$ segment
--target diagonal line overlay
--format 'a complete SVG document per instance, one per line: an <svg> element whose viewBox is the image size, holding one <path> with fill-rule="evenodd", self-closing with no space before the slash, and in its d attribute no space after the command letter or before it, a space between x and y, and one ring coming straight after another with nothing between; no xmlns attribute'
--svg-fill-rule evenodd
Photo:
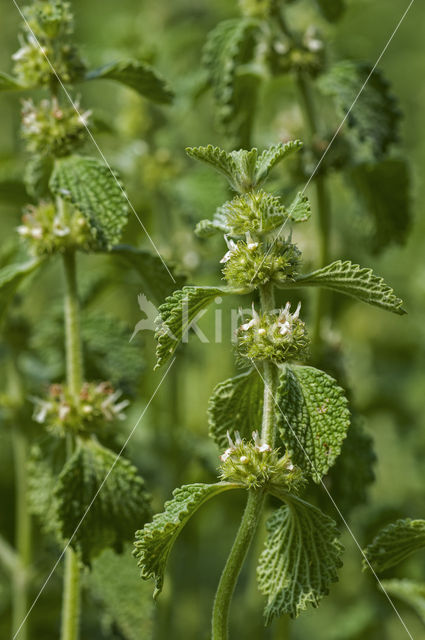
<svg viewBox="0 0 425 640"><path fill-rule="evenodd" d="M379 586L389 602L410 639L410 640L414 640L414 639L394 603L371 565L355 535L325 484L322 478L320 482L338 514L360 552L369 569L370 569ZM283 411L275 395L271 393L270 387L266 382L262 374L256 364L254 360L251 360L252 363L263 382L266 388L272 397L274 403L284 419L309 463L316 473L319 477L319 475L314 465L305 449L291 425L287 417Z"/></svg>
<svg viewBox="0 0 425 640"><path fill-rule="evenodd" d="M16 640L22 628L42 594L47 585L64 556L72 541L98 496L104 486L133 435L144 416L175 361L174 357L154 391L127 438L117 455L114 461L91 501L64 548L50 571L37 595L32 603L20 625L14 634L11 640Z"/></svg>
<svg viewBox="0 0 425 640"><path fill-rule="evenodd" d="M16 0L12 0L21 17L47 62L62 89L71 105L79 117L81 122L86 130L89 137L99 154L102 160L110 172L114 180L118 186L129 206L142 228L156 253L173 282L176 283L175 279L160 253L157 247L131 202L123 187L114 173L110 165L79 110L62 80L56 71L50 60L30 26Z"/></svg>

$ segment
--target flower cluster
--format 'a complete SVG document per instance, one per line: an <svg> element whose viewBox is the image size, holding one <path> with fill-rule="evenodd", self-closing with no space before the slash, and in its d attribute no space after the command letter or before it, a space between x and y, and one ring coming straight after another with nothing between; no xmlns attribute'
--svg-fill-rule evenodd
<svg viewBox="0 0 425 640"><path fill-rule="evenodd" d="M32 398L35 405L33 417L36 422L43 424L51 431L62 436L68 433L81 434L99 431L104 427L104 423L126 418L123 411L129 404L128 399L117 402L123 393L113 388L109 382L92 383L94 382L86 382L82 385L77 402L71 395L68 388L59 384L52 384L49 388L47 398Z"/></svg>
<svg viewBox="0 0 425 640"><path fill-rule="evenodd" d="M272 282L278 283L294 278L300 259L300 253L296 246L289 241L275 241L268 249L266 244L253 240L249 232L246 235L246 241L239 241L235 242L225 236L228 248L227 252L220 262L226 264L222 272L229 285L236 288L252 288Z"/></svg>
<svg viewBox="0 0 425 640"><path fill-rule="evenodd" d="M237 334L237 350L240 355L251 360L270 360L277 364L292 360L304 359L308 352L308 338L304 322L299 317L301 302L295 312L291 313L289 301L283 309L258 315L253 305L251 320L241 325Z"/></svg>
<svg viewBox="0 0 425 640"><path fill-rule="evenodd" d="M300 42L295 44L289 37L280 36L279 40L275 41L273 45L273 52L271 58L272 67L276 73L286 73L292 71L303 71L313 75L320 73L324 65L324 43L320 35L315 27L309 27Z"/></svg>
<svg viewBox="0 0 425 640"><path fill-rule="evenodd" d="M270 489L274 486L289 491L297 491L303 483L302 471L293 465L287 452L283 457L279 457L279 451L262 442L257 432L253 432L252 436L253 440L247 443L241 439L239 433L235 431L235 440L233 441L228 432L229 447L221 456L220 479L239 482L248 488L257 488L266 487Z"/></svg>
<svg viewBox="0 0 425 640"><path fill-rule="evenodd" d="M58 157L68 155L83 144L86 139L86 126L91 112L87 111L78 115L79 103L76 104L77 110L72 106L60 106L57 99L44 100L37 106L30 100L24 100L22 110L22 136L26 142L28 151L35 154Z"/></svg>
<svg viewBox="0 0 425 640"><path fill-rule="evenodd" d="M14 69L14 74L19 82L26 87L32 87L45 86L56 80L53 68L64 83L69 83L81 77L84 73L85 67L75 47L70 41L70 37L73 33L73 19L69 3L58 0L38 0L30 6L25 8L25 17L28 23L20 40L20 48L12 57L15 62Z"/></svg>
<svg viewBox="0 0 425 640"><path fill-rule="evenodd" d="M89 224L87 220L78 210L64 202L60 210L51 202L42 202L38 205L29 205L25 208L22 219L22 224L17 227L18 234L27 241L31 254L39 256L47 255L73 248L84 250L94 249L96 245L95 231Z"/></svg>

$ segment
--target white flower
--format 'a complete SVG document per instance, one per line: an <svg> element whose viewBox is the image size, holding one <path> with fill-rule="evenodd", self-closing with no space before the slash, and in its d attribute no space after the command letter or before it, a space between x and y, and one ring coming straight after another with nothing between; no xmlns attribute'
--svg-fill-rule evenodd
<svg viewBox="0 0 425 640"><path fill-rule="evenodd" d="M28 226L24 225L21 225L17 227L17 231L19 235L25 236L30 235L30 230Z"/></svg>
<svg viewBox="0 0 425 640"><path fill-rule="evenodd" d="M259 243L258 242L254 242L249 232L246 233L246 238L247 248L250 250L255 250L259 245Z"/></svg>
<svg viewBox="0 0 425 640"><path fill-rule="evenodd" d="M240 328L241 330L246 331L250 329L251 327L258 326L260 323L260 317L256 311L253 302L252 304L252 319L246 323L242 324Z"/></svg>
<svg viewBox="0 0 425 640"><path fill-rule="evenodd" d="M223 462L225 462L231 455L233 451L233 449L232 448L228 448L220 457L220 460Z"/></svg>
<svg viewBox="0 0 425 640"><path fill-rule="evenodd" d="M237 250L237 246L235 242L231 239L228 239L227 235L223 235L226 242L228 249L226 253L220 261L220 263L226 263L231 257L233 253Z"/></svg>
<svg viewBox="0 0 425 640"><path fill-rule="evenodd" d="M41 239L43 235L43 231L41 227L34 227L31 231L31 236L35 239Z"/></svg>
<svg viewBox="0 0 425 640"><path fill-rule="evenodd" d="M240 462L243 463L249 462L248 461L248 457L246 456L241 456L240 458Z"/></svg>

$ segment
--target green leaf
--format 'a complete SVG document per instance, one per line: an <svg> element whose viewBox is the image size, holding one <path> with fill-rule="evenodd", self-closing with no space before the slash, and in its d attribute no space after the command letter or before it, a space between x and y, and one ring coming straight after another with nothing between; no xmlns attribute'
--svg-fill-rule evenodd
<svg viewBox="0 0 425 640"><path fill-rule="evenodd" d="M239 432L242 438L250 439L253 431L261 430L264 386L262 380L257 371L253 369L218 384L215 388L209 402L208 411L209 433L220 449L226 449L228 445L227 432L232 436L235 430Z"/></svg>
<svg viewBox="0 0 425 640"><path fill-rule="evenodd" d="M409 519L401 519L381 530L370 545L366 548L365 553L368 560L376 572L381 572L398 564L403 561L416 551L425 548L425 520L414 520ZM364 567L367 568L367 563L364 563Z"/></svg>
<svg viewBox="0 0 425 640"><path fill-rule="evenodd" d="M49 185L52 193L72 203L87 219L95 232L102 247L109 248L120 240L122 229L127 221L129 207L125 194L120 184L108 167L95 158L73 155L56 161Z"/></svg>
<svg viewBox="0 0 425 640"><path fill-rule="evenodd" d="M316 607L323 596L328 594L331 583L337 581L337 569L342 566L341 557L343 548L338 539L339 532L334 521L315 507L295 497L291 497L286 505L279 508L269 519L267 523L268 536L257 569L258 583L261 593L268 597L264 613L267 625L276 617L287 614L296 618L309 602Z"/></svg>
<svg viewBox="0 0 425 640"><path fill-rule="evenodd" d="M387 152L389 147L398 140L398 134L400 119L400 113L397 101L390 91L389 84L380 72L376 70L371 74L372 68L368 65L355 63L351 61L343 61L335 64L326 74L322 75L319 81L319 87L325 94L334 96L342 116L348 113L363 86L363 90L349 114L347 122L355 137L360 142L366 142L377 159Z"/></svg>
<svg viewBox="0 0 425 640"><path fill-rule="evenodd" d="M374 223L374 231L370 240L373 251L378 252L393 243L400 245L404 243L411 228L412 220L410 194L410 172L406 160L390 158L376 163L363 163L352 168L348 175L349 184L353 187L360 206L364 207Z"/></svg>
<svg viewBox="0 0 425 640"><path fill-rule="evenodd" d="M106 65L87 73L85 80L110 79L118 82L133 89L141 95L157 103L164 104L168 104L172 102L174 94L168 86L165 80L149 64L139 61L131 60L112 63Z"/></svg>
<svg viewBox="0 0 425 640"><path fill-rule="evenodd" d="M49 156L43 156L35 155L30 158L27 163L25 169L24 180L26 189L29 195L36 200L48 197L49 193L49 180L53 170L53 159Z"/></svg>
<svg viewBox="0 0 425 640"><path fill-rule="evenodd" d="M150 514L149 498L144 489L144 482L133 465L123 457L117 458L117 454L92 440L87 440L77 448L73 455L66 463L60 475L53 495L57 505L57 515L61 536L66 539L71 539L71 546L80 553L84 563L89 564L92 558L109 546L120 551L124 542L132 539L135 529L146 521Z"/></svg>
<svg viewBox="0 0 425 640"><path fill-rule="evenodd" d="M302 148L303 144L299 139L294 141L290 141L286 143L279 143L270 147L261 153L256 163L255 182L256 186L263 184L268 177L272 169L279 163L293 153L298 151Z"/></svg>
<svg viewBox="0 0 425 640"><path fill-rule="evenodd" d="M361 267L348 261L338 261L305 275L296 276L294 285L288 282L285 286L318 286L337 291L386 310L401 315L406 313L402 307L403 301L396 296L392 288L384 282L383 278L375 275L371 269Z"/></svg>
<svg viewBox="0 0 425 640"><path fill-rule="evenodd" d="M9 264L0 269L0 321L3 319L9 305L21 284L32 274L36 271L43 261L42 259L35 259L35 258L23 263Z"/></svg>
<svg viewBox="0 0 425 640"><path fill-rule="evenodd" d="M347 401L343 391L331 376L312 367L290 365L286 367L278 392L278 399L280 410L278 414L280 436L290 452L295 464L308 471L315 482L320 482L322 476L326 474L338 457L350 423Z"/></svg>
<svg viewBox="0 0 425 640"><path fill-rule="evenodd" d="M311 206L308 197L299 192L295 199L289 208L288 213L290 217L293 222L302 222L306 221L310 218L311 214Z"/></svg>
<svg viewBox="0 0 425 640"><path fill-rule="evenodd" d="M345 10L345 4L344 0L316 0L317 3L321 12L326 19L331 22L334 22L340 19L343 14Z"/></svg>
<svg viewBox="0 0 425 640"><path fill-rule="evenodd" d="M47 534L53 535L61 545L64 540L58 535L59 529L59 524L57 518L56 504L54 498L54 492L57 481L57 477L62 470L65 462L65 454L63 444L56 438L48 438L43 447L39 445L34 445L31 449L28 461L28 495L29 507L31 514L37 517L43 531Z"/></svg>
<svg viewBox="0 0 425 640"><path fill-rule="evenodd" d="M242 193L246 193L263 184L274 166L288 156L291 152L299 150L302 146L301 141L292 141L285 144L274 145L259 155L257 149L253 148L249 151L242 149L237 151L227 152L217 147L210 145L206 147L186 147L186 153L191 157L199 160L213 167L227 178L233 190Z"/></svg>
<svg viewBox="0 0 425 640"><path fill-rule="evenodd" d="M148 298L157 302L163 302L165 298L171 294L176 287L182 287L185 281L185 277L176 274L172 265L166 265L174 278L174 282L161 259L147 250L138 248L128 245L117 245L112 248L110 253L114 257L119 257L126 266L130 266L138 273L141 283L142 291Z"/></svg>
<svg viewBox="0 0 425 640"><path fill-rule="evenodd" d="M136 532L135 549L134 554L138 561L138 565L141 569L141 577L145 579L155 578L155 588L154 597L158 596L162 589L167 560L176 539L191 516L209 499L227 490L239 488L237 484L221 482L212 485L198 483L184 486L173 491L173 499L165 503L163 512L155 515L152 521L145 525L144 529Z"/></svg>
<svg viewBox="0 0 425 640"><path fill-rule="evenodd" d="M220 23L208 34L203 54L203 63L208 73L208 80L212 87L217 106L218 119L226 131L232 131L231 124L238 116L236 95L237 91L238 69L252 57L254 52L255 34L259 27L259 22L250 18L238 18L226 20Z"/></svg>
<svg viewBox="0 0 425 640"><path fill-rule="evenodd" d="M160 315L157 320L157 329L155 335L157 342L157 367L161 366L167 362L172 356L182 340L187 342L188 331L198 316L218 296L227 295L232 292L223 288L186 286L182 289L174 292L159 308Z"/></svg>
<svg viewBox="0 0 425 640"><path fill-rule="evenodd" d="M27 89L16 80L16 79L9 75L2 72L0 72L0 91L14 91L18 90L19 91Z"/></svg>
<svg viewBox="0 0 425 640"><path fill-rule="evenodd" d="M141 581L131 553L131 547L126 544L123 553L119 555L108 549L93 561L92 567L87 577L89 587L98 602L98 599L113 623L118 627L120 634L127 640L152 640L154 629L154 605L149 585Z"/></svg>
<svg viewBox="0 0 425 640"><path fill-rule="evenodd" d="M389 595L398 598L414 609L414 610L425 625L425 584L416 582L411 580L395 580L386 580L381 582L382 586Z"/></svg>

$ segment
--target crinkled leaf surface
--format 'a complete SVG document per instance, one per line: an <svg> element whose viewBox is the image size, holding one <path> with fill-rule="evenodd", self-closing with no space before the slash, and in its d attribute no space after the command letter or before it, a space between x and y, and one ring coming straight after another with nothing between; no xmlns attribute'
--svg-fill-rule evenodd
<svg viewBox="0 0 425 640"><path fill-rule="evenodd" d="M350 423L350 416L344 392L330 375L312 367L288 365L282 377L278 393L279 408L278 421L281 438L291 453L294 463L307 470L315 482L319 482L338 457Z"/></svg>
<svg viewBox="0 0 425 640"><path fill-rule="evenodd" d="M88 585L96 600L100 600L105 611L111 619L111 623L116 625L125 640L152 640L154 632L154 606L150 586L140 580L137 568L132 557L130 545L125 545L123 553L117 554L109 548L94 560L90 571L87 577Z"/></svg>
<svg viewBox="0 0 425 640"><path fill-rule="evenodd" d="M238 107L237 94L238 68L249 60L253 53L253 48L255 40L255 32L259 27L259 22L251 18L238 18L222 21L208 34L203 55L203 63L207 70L209 82L212 86L217 106L217 113L219 121L226 130L232 130L230 126L238 116Z"/></svg>
<svg viewBox="0 0 425 640"><path fill-rule="evenodd" d="M339 533L334 521L315 507L295 497L290 497L287 504L277 509L267 522L268 536L265 543L265 547L259 559L257 571L259 590L268 598L264 613L267 625L276 617L287 614L296 618L309 602L315 607L323 596L328 594L331 583L337 581L337 569L342 566L341 556L343 548L338 539Z"/></svg>
<svg viewBox="0 0 425 640"><path fill-rule="evenodd" d="M280 143L267 149L259 155L257 149L245 150L241 149L237 151L227 152L211 145L204 147L187 148L186 151L189 156L212 166L227 178L232 189L241 193L245 193L264 183L273 167L293 152L299 150L302 146L301 141L291 141L285 144Z"/></svg>
<svg viewBox="0 0 425 640"><path fill-rule="evenodd" d="M299 192L295 199L289 208L288 213L293 222L302 222L306 221L310 218L311 214L311 206L308 197Z"/></svg>
<svg viewBox="0 0 425 640"><path fill-rule="evenodd" d="M49 194L49 180L52 173L54 164L53 159L49 156L33 155L28 161L25 168L24 179L26 189L29 195L35 199L48 198Z"/></svg>
<svg viewBox="0 0 425 640"><path fill-rule="evenodd" d="M101 247L109 248L120 241L121 232L127 221L129 207L127 199L119 181L106 165L95 158L73 155L56 161L49 185L52 193L72 203L86 217L94 231Z"/></svg>
<svg viewBox="0 0 425 640"><path fill-rule="evenodd" d="M294 285L288 282L285 286L319 286L337 291L386 310L401 315L406 313L402 307L403 301L396 296L392 288L386 284L382 277L375 275L372 269L362 267L349 261L338 261L305 275L296 276Z"/></svg>
<svg viewBox="0 0 425 640"><path fill-rule="evenodd" d="M257 371L253 369L219 383L215 388L209 402L208 411L209 433L220 449L226 449L228 445L227 432L232 436L236 430L242 437L249 441L253 431L260 431L262 419L264 384Z"/></svg>
<svg viewBox="0 0 425 640"><path fill-rule="evenodd" d="M381 572L396 565L404 560L416 551L425 548L425 520L420 519L414 520L408 518L406 519L401 519L389 525L379 532L370 545L366 548L365 553L368 560L375 571Z"/></svg>
<svg viewBox="0 0 425 640"><path fill-rule="evenodd" d="M382 586L389 595L400 599L413 608L424 624L425 624L425 583L421 583L406 579L400 580L395 579L393 580L385 580L381 582Z"/></svg>
<svg viewBox="0 0 425 640"><path fill-rule="evenodd" d="M200 506L213 497L227 490L239 488L237 484L222 482L214 484L203 484L199 483L183 486L173 491L173 499L165 503L163 512L155 515L152 521L145 525L144 529L136 531L135 549L134 554L138 560L138 565L141 569L141 575L143 579L155 578L155 587L154 598L160 593L163 585L164 575L169 554L176 539L187 522Z"/></svg>
<svg viewBox="0 0 425 640"><path fill-rule="evenodd" d="M360 198L360 207L365 207L367 213L373 221L374 227L373 235L370 241L373 251L379 252L391 244L403 244L411 227L412 219L410 193L410 171L407 163L404 159L390 158L374 163L362 163L351 169L348 175L349 183L354 189L356 196Z"/></svg>
<svg viewBox="0 0 425 640"><path fill-rule="evenodd" d="M157 320L157 329L155 335L157 342L157 367L166 363L171 357L182 340L187 340L188 330L197 317L216 297L228 294L232 292L223 288L207 287L197 287L187 286L182 289L175 292L170 296L166 300L159 308L160 315Z"/></svg>
<svg viewBox="0 0 425 640"><path fill-rule="evenodd" d="M172 265L166 265L174 278L174 281L159 257L148 250L134 247L129 245L116 245L111 250L112 257L119 257L126 266L130 266L138 273L141 283L141 291L151 300L157 303L162 302L178 287L183 286L185 279L182 275L177 275L173 269Z"/></svg>
<svg viewBox="0 0 425 640"><path fill-rule="evenodd" d="M124 542L131 540L137 527L144 523L150 515L150 506L149 497L145 491L144 482L133 465L123 457L117 458L117 454L94 441L89 440L79 446L65 465L59 477L54 493L57 509L57 517L62 537L69 540L72 535L71 546L80 553L84 563L89 564L92 559L105 548L111 547L120 551Z"/></svg>
<svg viewBox="0 0 425 640"><path fill-rule="evenodd" d="M131 88L141 95L157 103L164 104L168 104L173 101L174 94L160 74L148 64L140 61L131 60L111 63L91 71L86 76L84 80L111 79Z"/></svg>
<svg viewBox="0 0 425 640"><path fill-rule="evenodd" d="M333 95L343 116L347 113L357 98L356 103L350 112L347 121L348 125L359 141L368 143L375 157L380 158L388 149L390 145L398 141L400 114L397 101L391 93L388 82L378 70L372 72L370 65L360 64L350 61L342 61L337 63L326 73L320 77L319 86L325 94ZM364 88L359 96L359 91Z"/></svg>

